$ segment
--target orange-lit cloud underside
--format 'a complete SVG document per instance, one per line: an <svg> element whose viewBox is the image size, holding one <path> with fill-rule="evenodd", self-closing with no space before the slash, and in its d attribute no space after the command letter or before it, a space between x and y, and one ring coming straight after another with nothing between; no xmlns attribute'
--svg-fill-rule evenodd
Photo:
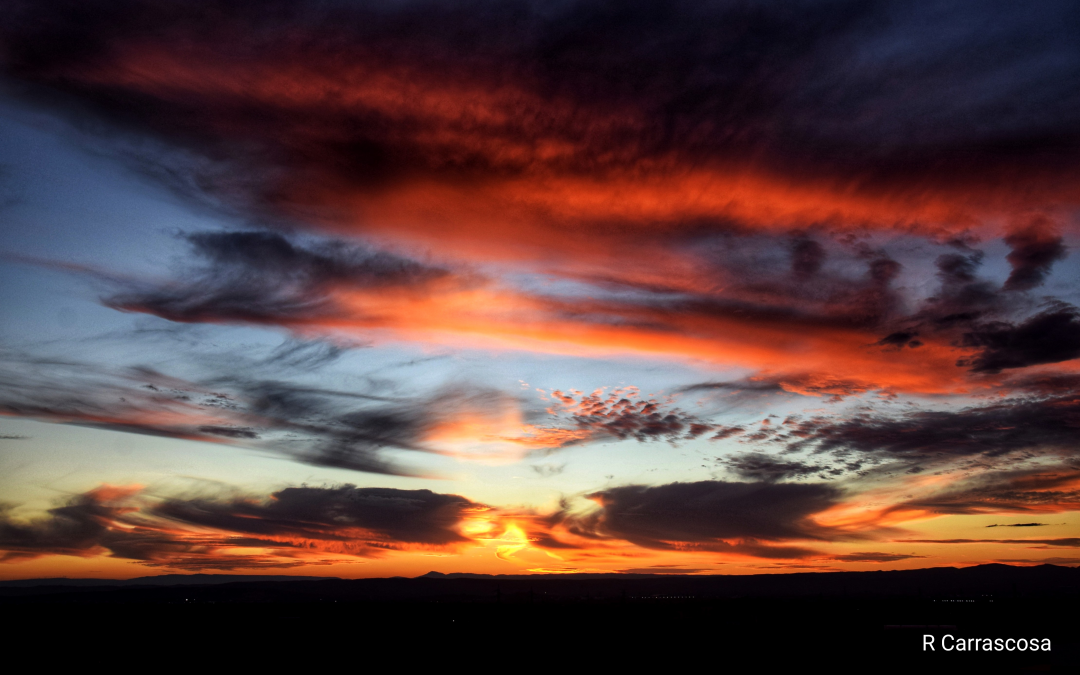
<svg viewBox="0 0 1080 675"><path fill-rule="evenodd" d="M402 565L436 554L453 569L454 559L469 555L474 572L573 571L583 569L618 571L630 565L679 568L690 558L708 564L750 565L763 559L776 571L791 567L832 568L839 564L877 564L907 560L917 563L928 556L954 563L959 550L979 550L992 556L994 542L1030 551L1062 550L1080 547L1080 540L1034 536L993 539L923 539L903 527L935 516L921 509L866 510L858 501L879 502L885 495L872 493L821 512L799 525L806 535L793 538L709 537L689 540L674 533L668 540L639 541L619 529L612 496L595 496L596 504L576 513L495 509L457 497L428 493L343 487L289 489L264 500L162 500L144 495L141 487L103 485L54 508L45 520L20 521L3 514L3 561L17 565L21 574L32 573L35 562L46 567L56 555L90 559L107 557L151 568L195 571L287 569L393 557ZM351 491L362 505L371 490L383 497L437 499L442 505L402 514L393 524L359 525L368 515L355 507L323 520L311 507L321 499L335 498ZM1002 502L988 512L1003 514L1047 514L1080 509L1080 503L1060 503L1032 508ZM302 497L306 516L290 516L290 491L311 493ZM1047 489L1045 477L1014 480L1013 489ZM920 554L866 553L867 548L886 549L908 548L919 543ZM913 492L931 493L935 481L917 480L903 487ZM1075 475L1053 487L1075 490L1080 479Z"/></svg>
<svg viewBox="0 0 1080 675"><path fill-rule="evenodd" d="M299 171L281 186L283 203L293 202L309 221L318 222L320 208L334 215L324 226L418 241L443 252L505 260L507 256L550 257L556 254L604 258L614 248L624 256L627 237L651 237L699 228L702 220L725 221L738 228L776 232L824 225L833 231L880 229L945 239L962 233L1001 234L1009 219L1033 209L1065 207L1080 201L1080 181L1071 172L1019 173L1003 167L973 184L964 175L934 176L885 182L811 172L782 173L746 156L713 157L705 166L677 155L648 156L634 142L652 122L638 110L542 94L528 81L492 80L486 72L436 72L410 64L346 63L331 55L310 56L308 64L265 60L223 64L217 53L191 44L181 53L151 45L128 45L106 62L70 75L91 85L144 93L165 101L205 100L223 108L243 102L293 114L285 143L332 142L335 129L318 126L320 117L392 120L382 126L385 142L416 148L426 165L367 190L320 169L315 156L309 174ZM232 125L229 116L208 119L221 135L241 138L260 131ZM457 176L442 173L441 167L466 160L487 168Z"/></svg>
<svg viewBox="0 0 1080 675"><path fill-rule="evenodd" d="M363 235L396 247L421 247L444 259L467 263L502 263L573 280L598 276L632 284L662 283L671 290L744 300L733 288L745 280L702 265L669 243L703 230L784 235L797 230L819 230L835 237L877 231L932 239L999 237L1035 210L1051 214L1080 200L1080 182L1068 171L1016 181L1005 167L963 184L943 177L863 181L834 172L780 171L742 154L694 161L675 151L658 155L634 146L634 135L649 127L640 110L539 93L535 81L495 79L488 71L433 72L409 63L307 54L303 63L267 59L241 60L224 68L213 47L191 43L181 50L140 43L122 45L107 58L63 76L105 90L140 93L164 102L205 101L204 125L218 137L262 143L261 133L276 133L285 168L265 179L274 183L271 207L325 231ZM415 291L339 289L332 294L342 310L333 317L290 322L296 330L386 330L397 338L570 353L633 353L695 359L774 372L787 371L795 360L805 372L843 373L874 388L925 393L966 391L955 338L925 339L919 353L891 353L871 346L883 336L871 329L825 325L796 318L753 318L737 311L698 312L664 306L550 298L494 286L442 284ZM382 142L408 158L407 167L366 184L321 149L349 142L329 120L370 119ZM238 105L256 105L279 111L279 129L258 128L230 113ZM1046 224L1059 231L1073 226L1067 219ZM476 170L448 169L466 163Z"/></svg>
<svg viewBox="0 0 1080 675"><path fill-rule="evenodd" d="M966 391L965 372L955 362L970 351L947 344L927 343L916 352L899 353L874 344L881 337L870 331L831 326L797 318L746 317L737 311L706 313L593 300L562 300L530 295L489 285L474 289L438 284L419 289L364 291L343 287L330 295L340 309L331 316L308 318L281 318L280 323L303 334L342 332L475 348L508 348L567 354L604 355L617 354L699 360L769 372L785 372L797 361L799 370L821 373L843 373L845 378L866 383L865 388L925 393L940 393ZM135 303L117 307L128 311L149 311ZM228 321L228 317L206 319Z"/></svg>

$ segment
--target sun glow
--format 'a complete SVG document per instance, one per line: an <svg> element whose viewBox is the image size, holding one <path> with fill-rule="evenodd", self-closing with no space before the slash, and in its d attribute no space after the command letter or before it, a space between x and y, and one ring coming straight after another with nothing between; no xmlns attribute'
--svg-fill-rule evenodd
<svg viewBox="0 0 1080 675"><path fill-rule="evenodd" d="M499 559L508 560L513 556L529 547L529 539L525 532L515 523L509 523L505 528L498 541L508 542L497 547L496 554Z"/></svg>

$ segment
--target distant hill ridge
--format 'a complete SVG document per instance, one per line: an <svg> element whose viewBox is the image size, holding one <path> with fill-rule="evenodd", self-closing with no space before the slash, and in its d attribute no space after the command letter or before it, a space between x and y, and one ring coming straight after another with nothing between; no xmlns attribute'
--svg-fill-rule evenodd
<svg viewBox="0 0 1080 675"><path fill-rule="evenodd" d="M371 578L349 580L338 577L280 575L192 574L171 574L124 579L68 578L48 578L0 581L0 589L24 589L54 587L97 588L208 586L243 583L276 585L305 582L336 582L345 584L411 586L459 580L477 582L538 583L560 585L596 582L605 585L623 582L648 583L652 582L705 589L742 588L754 591L819 589L826 594L849 586L865 590L895 584L928 582L933 586L945 591L953 581L966 585L1029 580L1041 586L1064 583L1063 590L1080 584L1080 567L1048 565L1016 566L995 563L968 567L942 567L907 570L885 570L830 572L802 572L742 575L713 575L617 573L544 574L526 575L517 574L499 575L468 573L443 573L432 571L414 578L403 577Z"/></svg>
<svg viewBox="0 0 1080 675"><path fill-rule="evenodd" d="M171 574L140 577L129 579L71 578L63 577L0 581L0 588L23 588L45 586L99 587L209 585L243 582L308 581L327 579L337 579L337 577L278 575L240 575L195 573L197 574Z"/></svg>

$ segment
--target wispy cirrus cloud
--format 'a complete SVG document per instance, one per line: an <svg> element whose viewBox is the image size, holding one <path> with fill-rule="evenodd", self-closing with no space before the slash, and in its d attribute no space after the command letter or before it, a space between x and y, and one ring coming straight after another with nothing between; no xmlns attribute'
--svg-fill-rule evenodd
<svg viewBox="0 0 1080 675"><path fill-rule="evenodd" d="M1067 464L1022 470L981 472L969 477L959 479L923 497L904 501L890 508L897 511L916 510L937 514L1018 513L1056 513L1080 509L1080 472L1072 464Z"/></svg>
<svg viewBox="0 0 1080 675"><path fill-rule="evenodd" d="M517 408L515 400L497 391L466 385L398 396L356 389L352 391L316 385L287 374L291 366L273 368L262 362L264 375L279 374L279 379L259 378L244 374L246 360L237 354L227 366L212 361L213 373L190 379L173 377L148 367L101 367L75 361L46 362L23 353L10 352L3 361L0 385L0 414L122 432L244 446L274 452L308 464L375 473L412 475L418 472L387 456L390 452L450 453L439 446L440 431L466 413L487 420L504 409ZM280 355L280 348L269 356L275 362ZM296 355L295 344L287 349Z"/></svg>
<svg viewBox="0 0 1080 675"><path fill-rule="evenodd" d="M1031 523L1023 523L1001 524L995 524L987 525L986 528L1005 527L1043 527L1049 525L1046 523L1041 523L1033 522Z"/></svg>
<svg viewBox="0 0 1080 675"><path fill-rule="evenodd" d="M200 267L186 272L182 282L151 285L130 281L127 288L104 300L105 304L120 310L137 310L181 322L255 323L298 326L319 321L330 323L345 309L337 304L335 291L341 288L360 290L375 289L414 288L419 290L449 276L448 271L405 258L339 241L323 241L307 246L295 243L278 233L262 231L194 232L185 236Z"/></svg>
<svg viewBox="0 0 1080 675"><path fill-rule="evenodd" d="M949 544L995 544L1024 545L1033 548L1059 547L1072 548L1080 548L1080 538L1057 538L1053 539L902 539L897 541L902 543Z"/></svg>
<svg viewBox="0 0 1080 675"><path fill-rule="evenodd" d="M802 420L792 425L792 429L778 428L772 433L788 435L783 440L791 450L812 450L816 452L849 451L884 455L917 463L921 460L933 462L935 458L953 458L971 456L993 457L1024 450L1072 453L1079 402L1075 391L1055 396L1006 398L956 410L923 410L903 411L892 414L870 410L860 410L849 416L817 417Z"/></svg>
<svg viewBox="0 0 1080 675"><path fill-rule="evenodd" d="M830 557L829 560L840 562L858 562L881 563L888 563L913 559L926 558L927 556L911 554L900 554L869 552L855 552L857 553L843 554Z"/></svg>

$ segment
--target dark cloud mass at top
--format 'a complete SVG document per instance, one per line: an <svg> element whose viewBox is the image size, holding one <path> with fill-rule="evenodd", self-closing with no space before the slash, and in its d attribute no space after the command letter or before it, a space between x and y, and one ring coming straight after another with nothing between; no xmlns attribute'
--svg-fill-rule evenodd
<svg viewBox="0 0 1080 675"><path fill-rule="evenodd" d="M564 2L385 3L235 2L188 3L168 0L128 0L121 2L13 2L0 25L4 68L13 82L49 88L23 91L40 100L61 93L131 130L154 133L216 159L246 157L254 171L260 162L373 189L406 174L514 174L544 165L571 172L593 171L668 158L750 160L784 172L825 171L863 181L991 178L1075 170L1080 127L1078 95L1070 85L1080 73L1080 59L1069 27L1078 22L1072 2L1037 2L1037 12L1004 2L917 3L897 2ZM492 105L433 112L420 100L412 111L385 100L348 100L349 86L382 69L410 73L495 97ZM1025 247L1013 286L1028 284L1049 253L1034 254ZM277 85L264 65L309 86L271 101L265 95ZM248 196L271 205L286 195L266 192ZM192 82L189 68L206 67L205 82ZM154 67L162 69L159 84L146 78ZM176 58L153 62L163 50ZM214 64L237 65L232 75Z"/></svg>

